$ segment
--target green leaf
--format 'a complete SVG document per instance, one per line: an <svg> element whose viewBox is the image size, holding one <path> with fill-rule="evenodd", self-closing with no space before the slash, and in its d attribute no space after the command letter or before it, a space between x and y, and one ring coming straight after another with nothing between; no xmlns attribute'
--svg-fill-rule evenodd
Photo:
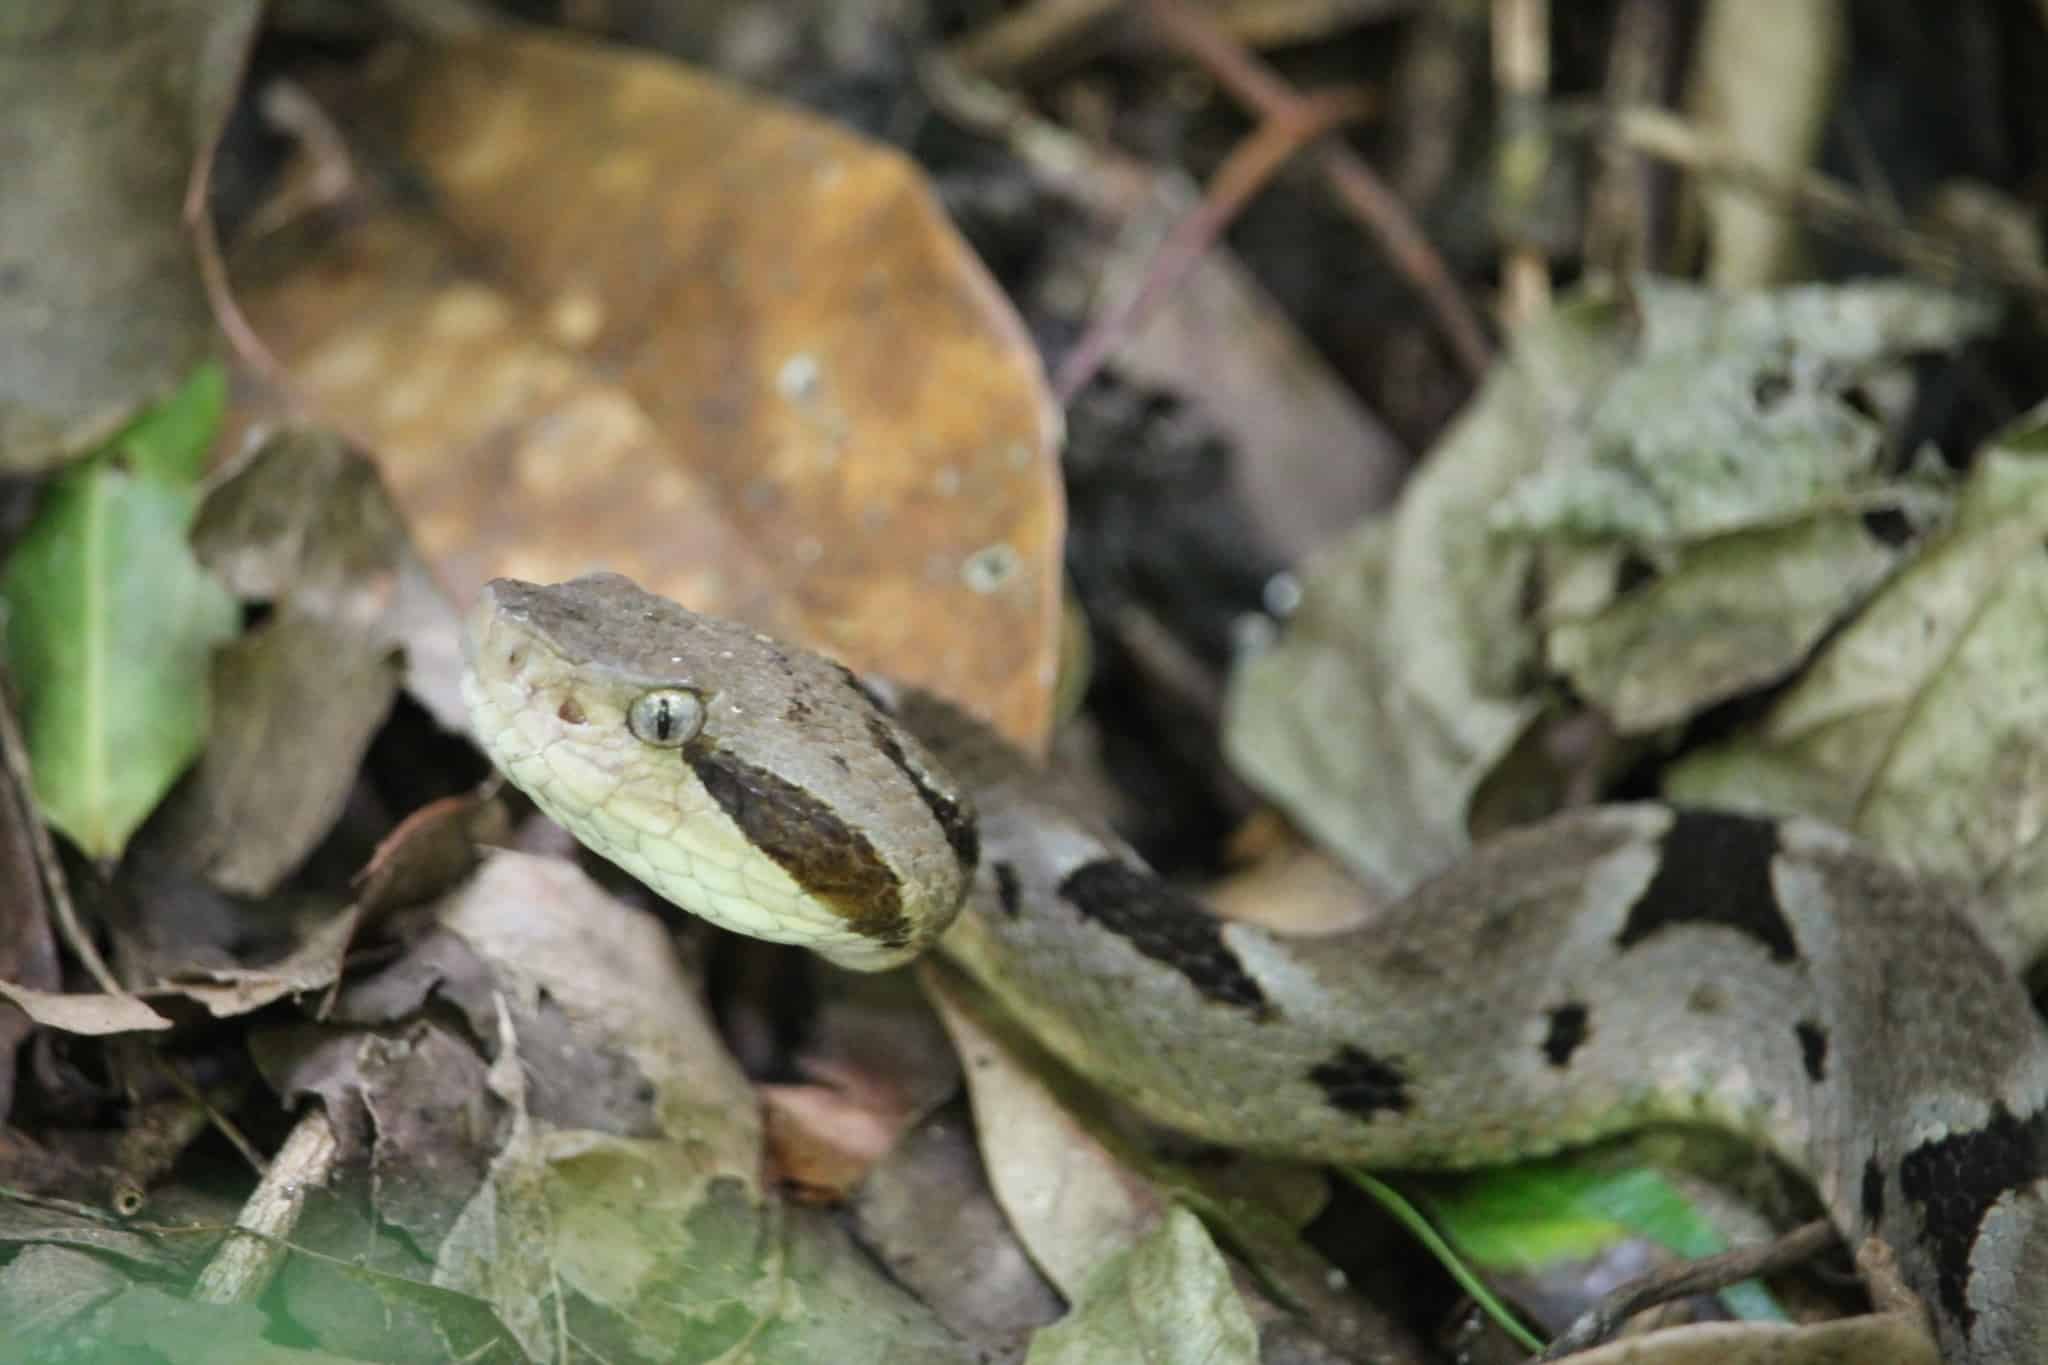
<svg viewBox="0 0 2048 1365"><path fill-rule="evenodd" d="M103 455L75 466L53 482L32 525L0 574L0 599L7 607L6 652L21 694L35 797L45 819L97 860L117 857L134 831L202 748L207 732L209 670L213 646L233 636L239 623L236 602L196 561L185 538L194 506L191 492L119 467Z"/></svg>
<svg viewBox="0 0 2048 1365"><path fill-rule="evenodd" d="M1345 1176L1376 1201L1422 1243L1451 1277L1508 1336L1530 1352L1541 1352L1543 1344L1465 1263L1459 1254L1409 1200L1393 1187L1364 1171L1347 1167L1342 1169Z"/></svg>
<svg viewBox="0 0 2048 1365"><path fill-rule="evenodd" d="M1588 1259L1633 1236L1648 1239L1687 1259L1725 1251L1727 1242L1715 1225L1659 1171L1641 1166L1612 1167L1567 1157L1480 1171L1433 1185L1429 1202L1432 1213L1461 1252L1480 1265L1494 1270L1531 1271L1564 1261ZM1731 1311L1746 1319L1781 1321L1786 1317L1760 1283L1750 1281L1723 1291L1721 1298Z"/></svg>
<svg viewBox="0 0 2048 1365"><path fill-rule="evenodd" d="M199 366L185 383L159 403L139 415L108 442L107 448L123 457L136 473L180 489L195 486L206 471L212 446L224 416L227 400L227 381L224 368L215 361Z"/></svg>
<svg viewBox="0 0 2048 1365"><path fill-rule="evenodd" d="M1255 1365L1259 1360L1258 1333L1232 1282L1229 1268L1196 1215L1176 1205L1156 1228L1129 1249L1108 1259L1091 1275L1078 1303L1065 1319L1035 1334L1027 1359L1028 1365L1115 1365L1136 1360L1185 1362L1189 1365Z"/></svg>

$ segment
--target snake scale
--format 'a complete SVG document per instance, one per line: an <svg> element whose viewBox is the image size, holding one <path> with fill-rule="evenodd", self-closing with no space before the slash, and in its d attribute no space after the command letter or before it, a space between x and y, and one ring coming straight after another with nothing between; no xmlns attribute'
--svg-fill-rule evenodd
<svg viewBox="0 0 2048 1365"><path fill-rule="evenodd" d="M807 945L849 967L880 970L937 944L1068 1062L1162 1122L1213 1141L1271 1153L1368 1165L1441 1166L1507 1162L1659 1120L1708 1122L1756 1139L1808 1176L1846 1237L1882 1236L1931 1310L1946 1358L1974 1364L2048 1361L2048 1047L2024 990L1945 898L1818 824L1642 804L1576 811L1492 841L1361 931L1300 941L1221 921L1154 875L1111 833L1063 802L1050 780L975 720L915 690L868 683L824 658L647 593L614 574L547 587L497 579L471 615L466 693L476 735L499 767L570 833L683 907L746 934Z"/></svg>

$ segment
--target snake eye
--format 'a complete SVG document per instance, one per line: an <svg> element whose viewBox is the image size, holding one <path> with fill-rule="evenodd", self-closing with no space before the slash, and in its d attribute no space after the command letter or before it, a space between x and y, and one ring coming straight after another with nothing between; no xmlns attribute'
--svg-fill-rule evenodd
<svg viewBox="0 0 2048 1365"><path fill-rule="evenodd" d="M644 693L633 701L627 713L628 727L635 737L652 746L667 748L679 747L697 734L703 723L704 707L698 695L686 689L664 688Z"/></svg>

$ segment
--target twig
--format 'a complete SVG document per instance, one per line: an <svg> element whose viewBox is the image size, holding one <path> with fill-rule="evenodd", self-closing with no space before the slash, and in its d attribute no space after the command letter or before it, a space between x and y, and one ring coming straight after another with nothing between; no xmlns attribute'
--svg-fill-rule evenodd
<svg viewBox="0 0 2048 1365"><path fill-rule="evenodd" d="M1253 134L1239 143L1214 174L1199 204L1179 221L1158 248L1141 281L1124 302L1095 320L1063 361L1054 380L1055 397L1064 406L1094 377L1113 350L1148 320L1159 301L1181 281L1209 247L1277 171L1304 148L1338 126L1369 113L1373 102L1364 92L1332 91L1289 100L1283 111L1265 120Z"/></svg>
<svg viewBox="0 0 2048 1365"><path fill-rule="evenodd" d="M79 918L53 839L33 804L33 787L26 746L12 710L12 688L4 669L0 665L0 765L5 771L4 781L12 785L22 801L28 804L22 820L38 865L50 907L64 942L107 995L128 996Z"/></svg>
<svg viewBox="0 0 2048 1365"><path fill-rule="evenodd" d="M240 307L229 282L221 243L208 201L210 178L215 149L211 148L194 162L183 205L183 218L191 238L203 288L217 323L237 358L256 376L292 401L297 396L286 370L248 321Z"/></svg>
<svg viewBox="0 0 2048 1365"><path fill-rule="evenodd" d="M182 1072L180 1067L160 1051L151 1055L158 1070L189 1103L197 1107L204 1116L239 1153L259 1177L268 1169L266 1159L234 1121Z"/></svg>
<svg viewBox="0 0 2048 1365"><path fill-rule="evenodd" d="M945 55L967 73L997 79L1033 65L1051 52L1068 47L1090 29L1111 17L1122 0L1033 0L1023 6L1009 10L947 45Z"/></svg>
<svg viewBox="0 0 2048 1365"><path fill-rule="evenodd" d="M1608 138L1597 147L1597 175L1588 199L1584 253L1588 261L1619 279L1650 267L1653 259L1650 169L1648 158ZM1625 0L1616 14L1603 99L1615 108L1655 103L1664 93L1677 16L1666 0Z"/></svg>
<svg viewBox="0 0 2048 1365"><path fill-rule="evenodd" d="M1982 280L2026 295L2038 307L2048 307L2048 269L1900 223L1867 204L1840 182L1813 172L1783 173L1750 162L1728 147L1699 133L1686 121L1662 109L1635 107L1618 111L1611 122L1612 132L1625 146L1788 207L1818 229L1848 237L1941 283Z"/></svg>
<svg viewBox="0 0 2048 1365"><path fill-rule="evenodd" d="M1479 318L1457 287L1445 263L1398 199L1350 149L1334 142L1317 154L1319 167L1340 204L1372 234L1391 261L1421 295L1469 376L1478 379L1491 364L1492 348ZM1144 0L1145 14L1170 44L1204 68L1231 97L1267 121L1287 116L1303 98L1266 63L1234 41L1209 18L1177 0Z"/></svg>
<svg viewBox="0 0 2048 1365"><path fill-rule="evenodd" d="M1838 1242L1834 1228L1826 1220L1815 1220L1767 1244L1742 1248L1655 1271L1623 1284L1572 1323L1537 1359L1549 1363L1610 1339L1630 1317L1656 1305L1701 1293L1717 1291L1752 1278L1779 1272L1803 1263Z"/></svg>
<svg viewBox="0 0 2048 1365"><path fill-rule="evenodd" d="M199 1276L192 1293L195 1301L219 1304L248 1303L261 1296L290 1250L286 1243L311 1193L327 1183L338 1153L338 1140L325 1110L315 1105L300 1119L245 1204L237 1222L237 1233L231 1233Z"/></svg>
<svg viewBox="0 0 2048 1365"><path fill-rule="evenodd" d="M1501 132L1495 167L1495 195L1504 242L1502 311L1511 325L1525 322L1548 310L1550 301L1550 270L1543 248L1527 226L1540 204L1552 157L1551 141L1542 105L1550 82L1549 0L1495 0L1492 7L1493 69L1502 104Z"/></svg>

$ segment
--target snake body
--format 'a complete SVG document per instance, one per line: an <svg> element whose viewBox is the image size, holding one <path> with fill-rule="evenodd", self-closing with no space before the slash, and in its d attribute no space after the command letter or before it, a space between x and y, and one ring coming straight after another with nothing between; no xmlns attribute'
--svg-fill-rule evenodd
<svg viewBox="0 0 2048 1365"><path fill-rule="evenodd" d="M1360 932L1299 941L1219 920L1151 873L1113 834L1063 800L1054 783L974 719L913 689L882 689L811 653L678 606L611 574L545 587L498 579L472 615L467 694L476 735L500 768L568 831L678 904L745 933L804 944L857 969L892 966L937 943L1065 1060L1159 1120L1204 1138L1259 1151L1368 1165L1463 1166L1515 1160L1656 1121L1708 1122L1757 1139L1808 1176L1846 1237L1882 1236L1930 1310L1946 1357L1971 1364L2048 1361L2048 1045L2022 988L1945 898L1834 831L1812 823L1638 804L1571 813L1493 841Z"/></svg>

